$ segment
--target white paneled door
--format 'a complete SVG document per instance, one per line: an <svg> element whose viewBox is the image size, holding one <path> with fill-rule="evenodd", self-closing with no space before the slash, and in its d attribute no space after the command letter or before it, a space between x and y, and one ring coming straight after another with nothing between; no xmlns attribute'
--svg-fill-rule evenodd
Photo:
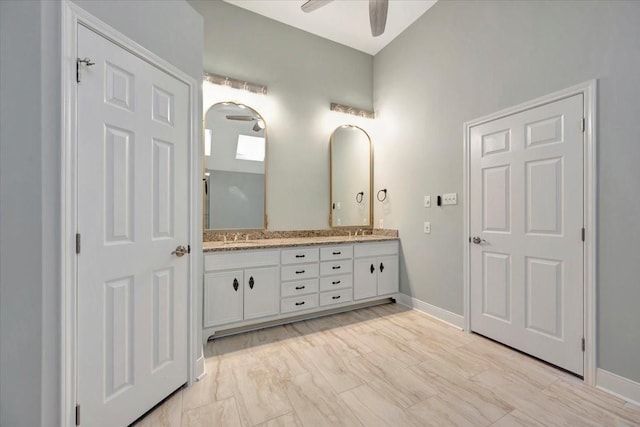
<svg viewBox="0 0 640 427"><path fill-rule="evenodd" d="M81 64L77 96L78 198L78 231L81 235L81 250L78 256L77 303L77 399L81 409L81 426L126 426L187 381L187 330L188 255L180 256L171 253L180 245L188 246L188 155L189 87L183 83L83 26L78 26L78 56L89 58L94 65Z"/></svg>
<svg viewBox="0 0 640 427"><path fill-rule="evenodd" d="M472 330L580 375L583 375L583 243L582 238L583 216L583 94L570 97L470 128L470 228L472 239L470 251L471 295L471 326Z"/></svg>

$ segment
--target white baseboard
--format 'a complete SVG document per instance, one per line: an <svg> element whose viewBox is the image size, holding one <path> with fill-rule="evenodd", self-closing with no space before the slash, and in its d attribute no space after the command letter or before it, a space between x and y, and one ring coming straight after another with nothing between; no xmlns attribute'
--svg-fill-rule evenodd
<svg viewBox="0 0 640 427"><path fill-rule="evenodd" d="M612 394L636 405L640 405L640 383L634 381L610 372L602 369L598 368L596 372L596 387L602 390Z"/></svg>
<svg viewBox="0 0 640 427"><path fill-rule="evenodd" d="M436 319L462 330L464 329L464 317L446 310L401 293L397 293L396 298L397 302L408 307L422 312Z"/></svg>

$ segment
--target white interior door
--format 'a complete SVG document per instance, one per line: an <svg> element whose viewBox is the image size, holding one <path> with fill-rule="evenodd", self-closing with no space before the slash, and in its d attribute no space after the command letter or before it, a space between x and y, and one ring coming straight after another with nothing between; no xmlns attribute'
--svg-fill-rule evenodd
<svg viewBox="0 0 640 427"><path fill-rule="evenodd" d="M81 408L81 424L89 426L123 426L129 424L187 381L187 332L188 256L171 255L178 245L188 246L188 154L189 88L185 84L83 26L78 25L78 56L90 58L94 66L81 65L77 99L78 175L78 231L81 235L81 251L78 257L77 296L77 344L77 398Z"/></svg>
<svg viewBox="0 0 640 427"><path fill-rule="evenodd" d="M576 95L571 97L473 127L470 131L470 232L474 240L470 249L471 295L471 329L477 332L578 374L583 375L583 242L581 237L583 224L583 95Z"/></svg>

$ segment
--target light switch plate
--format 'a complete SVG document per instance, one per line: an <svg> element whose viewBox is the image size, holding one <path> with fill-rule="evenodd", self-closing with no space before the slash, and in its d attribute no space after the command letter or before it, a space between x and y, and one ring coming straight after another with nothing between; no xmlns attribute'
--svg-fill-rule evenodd
<svg viewBox="0 0 640 427"><path fill-rule="evenodd" d="M456 205L457 203L457 193L446 193L448 194L443 194L442 199L442 205Z"/></svg>
<svg viewBox="0 0 640 427"><path fill-rule="evenodd" d="M431 205L431 197L429 196L424 196L424 206L425 208L429 208Z"/></svg>
<svg viewBox="0 0 640 427"><path fill-rule="evenodd" d="M424 233L426 234L430 234L431 232L431 227L430 222L424 222Z"/></svg>

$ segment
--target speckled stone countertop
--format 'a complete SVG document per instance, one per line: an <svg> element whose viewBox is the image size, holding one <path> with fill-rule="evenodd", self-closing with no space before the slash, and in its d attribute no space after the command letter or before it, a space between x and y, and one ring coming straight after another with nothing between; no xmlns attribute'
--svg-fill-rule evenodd
<svg viewBox="0 0 640 427"><path fill-rule="evenodd" d="M366 235L350 236L343 230L341 235L336 235L335 230L328 230L325 234L322 230L300 231L257 232L238 233L238 238L234 241L235 233L220 233L220 236L227 235L227 241L217 239L203 242L203 252L217 252L291 247L345 244L354 244L379 241L389 241L398 240L398 230L375 230L367 229ZM271 237L269 233L275 234Z"/></svg>

